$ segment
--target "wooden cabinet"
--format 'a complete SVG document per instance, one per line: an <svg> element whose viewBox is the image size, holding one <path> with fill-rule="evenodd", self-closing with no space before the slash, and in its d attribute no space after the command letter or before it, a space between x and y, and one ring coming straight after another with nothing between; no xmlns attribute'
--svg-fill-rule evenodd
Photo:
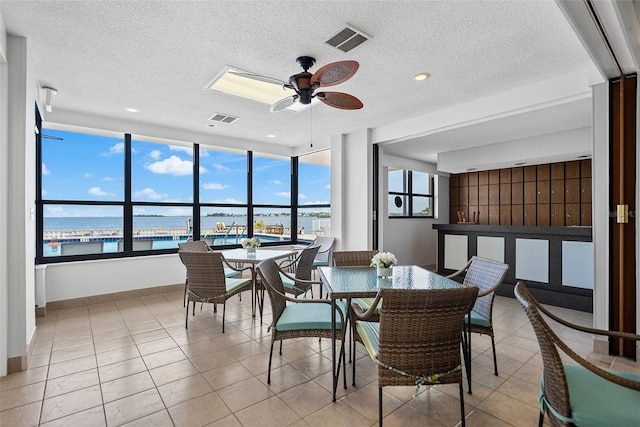
<svg viewBox="0 0 640 427"><path fill-rule="evenodd" d="M499 195L500 188L499 184L490 184L489 187L489 205L498 205L500 201L500 193Z"/></svg>
<svg viewBox="0 0 640 427"><path fill-rule="evenodd" d="M512 196L511 198L512 187L510 182L506 183L501 183L500 186L500 205L511 205L512 203Z"/></svg>
<svg viewBox="0 0 640 427"><path fill-rule="evenodd" d="M581 202L580 201L580 181L579 177L574 179L569 179L565 180L565 204L577 203Z"/></svg>
<svg viewBox="0 0 640 427"><path fill-rule="evenodd" d="M550 204L550 181L546 180L547 181L537 181L537 204Z"/></svg>
<svg viewBox="0 0 640 427"><path fill-rule="evenodd" d="M524 185L524 204L526 205L531 204L535 204L536 202L537 196L536 183L535 181L533 182L525 182Z"/></svg>
<svg viewBox="0 0 640 427"><path fill-rule="evenodd" d="M564 180L555 179L551 181L551 203L555 204L558 203L564 203Z"/></svg>
<svg viewBox="0 0 640 427"><path fill-rule="evenodd" d="M551 204L551 226L565 226L565 210L564 212L565 204Z"/></svg>

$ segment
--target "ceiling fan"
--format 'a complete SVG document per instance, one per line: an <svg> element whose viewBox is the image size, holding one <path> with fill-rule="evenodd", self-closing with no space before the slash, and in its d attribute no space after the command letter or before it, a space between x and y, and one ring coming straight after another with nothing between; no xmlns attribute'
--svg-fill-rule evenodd
<svg viewBox="0 0 640 427"><path fill-rule="evenodd" d="M317 98L325 104L335 108L350 110L362 109L363 104L359 99L352 95L340 92L326 92L320 89L345 82L355 74L359 66L358 62L351 60L333 62L322 67L313 74L307 71L315 64L315 58L307 56L300 56L295 61L305 70L290 77L288 83L284 83L284 88L294 90L296 94L282 99L271 106L270 111L277 112L285 109L297 101L302 104L310 104L313 98Z"/></svg>

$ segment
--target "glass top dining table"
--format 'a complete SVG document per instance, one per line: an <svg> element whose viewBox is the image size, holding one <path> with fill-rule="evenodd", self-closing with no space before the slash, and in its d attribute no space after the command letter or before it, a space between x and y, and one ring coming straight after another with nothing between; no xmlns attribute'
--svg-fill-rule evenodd
<svg viewBox="0 0 640 427"><path fill-rule="evenodd" d="M399 289L435 289L458 288L463 285L453 280L417 266L410 266L394 266L392 276L388 278L377 278L377 270L373 267L318 267L318 273L321 281L331 300L333 309L336 310L336 300L358 298L374 298L379 290L384 288ZM333 394L333 400L336 401L336 392L339 372L336 372L335 325L335 316L332 316L332 326L333 330L332 339Z"/></svg>
<svg viewBox="0 0 640 427"><path fill-rule="evenodd" d="M236 248L234 249L224 250L220 251L228 262L237 263L249 264L251 268L252 283L253 287L252 298L252 316L255 317L255 309L259 301L260 316L262 320L262 304L264 297L264 293L258 296L256 270L256 265L262 261L268 259L273 259L275 260L297 256L297 250L284 250L274 249L256 248L255 252L250 252L242 248Z"/></svg>

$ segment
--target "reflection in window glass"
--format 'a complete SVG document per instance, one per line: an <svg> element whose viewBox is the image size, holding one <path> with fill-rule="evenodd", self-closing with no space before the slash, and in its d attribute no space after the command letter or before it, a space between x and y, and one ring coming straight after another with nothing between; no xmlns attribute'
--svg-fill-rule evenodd
<svg viewBox="0 0 640 427"><path fill-rule="evenodd" d="M186 242L192 235L192 229L191 208L187 207L149 206L133 206L133 250L168 249L173 248L177 248L179 243Z"/></svg>
<svg viewBox="0 0 640 427"><path fill-rule="evenodd" d="M132 177L131 192L133 201L148 202L177 202L188 203L193 201L193 147L189 145L174 145L132 140ZM199 173L207 173L202 166Z"/></svg>
<svg viewBox="0 0 640 427"><path fill-rule="evenodd" d="M431 182L429 174L427 173L412 171L411 176L412 174L412 190L413 194L431 195Z"/></svg>
<svg viewBox="0 0 640 427"><path fill-rule="evenodd" d="M407 195L396 195L390 194L388 197L388 206L389 216L407 216L408 203L407 202Z"/></svg>
<svg viewBox="0 0 640 427"><path fill-rule="evenodd" d="M291 240L291 210L288 208L254 208L254 236L259 238L261 241L266 242L287 241Z"/></svg>
<svg viewBox="0 0 640 427"><path fill-rule="evenodd" d="M124 200L124 142L122 136L113 137L43 128L42 133L42 200L120 201Z"/></svg>
<svg viewBox="0 0 640 427"><path fill-rule="evenodd" d="M215 149L208 149L200 145L200 202L205 203L247 204L247 155L245 151Z"/></svg>
<svg viewBox="0 0 640 427"><path fill-rule="evenodd" d="M260 154L253 154L253 200L254 204L284 205L290 205L291 201L291 163L290 158L281 156L268 156Z"/></svg>
<svg viewBox="0 0 640 427"><path fill-rule="evenodd" d="M387 176L388 180L388 193L387 204L389 217L434 217L433 200L433 185L434 177L427 173L408 170L389 168Z"/></svg>
<svg viewBox="0 0 640 427"><path fill-rule="evenodd" d="M433 216L432 203L432 198L428 197L414 196L413 199L412 210L413 208L412 216L418 216L429 217Z"/></svg>
<svg viewBox="0 0 640 427"><path fill-rule="evenodd" d="M311 242L318 236L331 236L331 151L327 149L298 157L298 209L297 226L298 240L302 242Z"/></svg>
<svg viewBox="0 0 640 427"><path fill-rule="evenodd" d="M53 257L63 255L78 255L91 253L118 252L118 242L123 238L123 208L118 206L72 205L52 205L46 204L44 208L43 223L43 255Z"/></svg>
<svg viewBox="0 0 640 427"><path fill-rule="evenodd" d="M330 221L330 207L314 207L312 208L299 208L298 211L297 225L298 239L305 241L312 241L317 236L331 236Z"/></svg>
<svg viewBox="0 0 640 427"><path fill-rule="evenodd" d="M409 190L406 188L405 171L401 169L397 169L389 168L388 173L388 192L405 192Z"/></svg>
<svg viewBox="0 0 640 427"><path fill-rule="evenodd" d="M203 207L201 210L201 239L206 241L211 246L218 246L234 244L240 244L241 240L247 237L247 207L241 207L234 208L224 207Z"/></svg>

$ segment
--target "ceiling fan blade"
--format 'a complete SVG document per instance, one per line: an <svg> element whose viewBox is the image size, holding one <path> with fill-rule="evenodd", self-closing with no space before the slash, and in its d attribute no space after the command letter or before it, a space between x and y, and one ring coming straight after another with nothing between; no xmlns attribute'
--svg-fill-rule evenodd
<svg viewBox="0 0 640 427"><path fill-rule="evenodd" d="M341 83L351 78L357 71L359 67L359 63L352 60L348 60L346 61L340 61L328 64L320 68L311 78L311 83L319 83L323 87L333 86Z"/></svg>
<svg viewBox="0 0 640 427"><path fill-rule="evenodd" d="M280 100L275 103L270 107L269 111L273 113L281 111L287 108L292 105L295 101L295 95L293 96L289 96Z"/></svg>
<svg viewBox="0 0 640 427"><path fill-rule="evenodd" d="M355 110L363 108L363 103L359 99L352 95L344 93L338 92L321 92L316 95L318 99L325 104L335 108L349 110Z"/></svg>

